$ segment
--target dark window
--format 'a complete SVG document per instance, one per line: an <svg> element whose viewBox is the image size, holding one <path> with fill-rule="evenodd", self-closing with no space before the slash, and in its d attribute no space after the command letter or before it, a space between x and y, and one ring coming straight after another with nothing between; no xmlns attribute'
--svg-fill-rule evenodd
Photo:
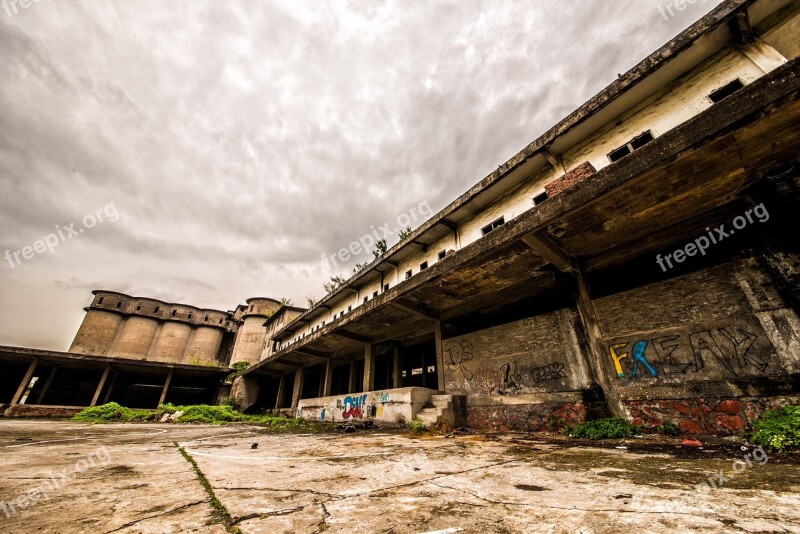
<svg viewBox="0 0 800 534"><path fill-rule="evenodd" d="M135 311L140 311L141 309L141 305L137 305L135 309L137 310Z"/></svg>
<svg viewBox="0 0 800 534"><path fill-rule="evenodd" d="M716 103L731 95L736 92L740 89L744 87L743 83L740 79L736 79L717 89L708 95L708 97L712 102Z"/></svg>
<svg viewBox="0 0 800 534"><path fill-rule="evenodd" d="M390 287L389 284L385 284L383 290L384 288L384 292L389 290Z"/></svg>
<svg viewBox="0 0 800 534"><path fill-rule="evenodd" d="M405 273L405 279L407 280L411 278L413 274L411 269Z"/></svg>
<svg viewBox="0 0 800 534"><path fill-rule="evenodd" d="M486 235L493 231L504 224L504 217L501 217L496 220L482 228L482 235Z"/></svg>
<svg viewBox="0 0 800 534"><path fill-rule="evenodd" d="M209 316L205 316L204 318L204 322L208 322L209 320Z"/></svg>
<svg viewBox="0 0 800 534"><path fill-rule="evenodd" d="M427 261L420 264L420 271L422 271L428 268L428 263Z"/></svg>
<svg viewBox="0 0 800 534"><path fill-rule="evenodd" d="M630 140L629 142L608 154L608 156L611 162L615 162L650 142L654 140L652 132L648 130Z"/></svg>
<svg viewBox="0 0 800 534"><path fill-rule="evenodd" d="M368 301L368 298L370 297L366 296L365 296L363 300L363 302L365 305Z"/></svg>
<svg viewBox="0 0 800 534"><path fill-rule="evenodd" d="M122 302L117 302L116 307L116 308L120 309L118 308L121 308L122 304Z"/></svg>
<svg viewBox="0 0 800 534"><path fill-rule="evenodd" d="M156 314L159 312L160 308L161 307L156 306L154 309L153 313Z"/></svg>
<svg viewBox="0 0 800 534"><path fill-rule="evenodd" d="M350 312L352 311L352 305L348 305L348 307L347 311Z"/></svg>
<svg viewBox="0 0 800 534"><path fill-rule="evenodd" d="M375 291L373 294L373 298L377 298L378 296L378 291Z"/></svg>
<svg viewBox="0 0 800 534"><path fill-rule="evenodd" d="M653 140L654 138L651 132L647 131L639 136L632 139L630 143L632 150L636 150L640 148Z"/></svg>
<svg viewBox="0 0 800 534"><path fill-rule="evenodd" d="M193 315L191 314L193 313L189 313L187 317L187 319L191 320Z"/></svg>
<svg viewBox="0 0 800 534"><path fill-rule="evenodd" d="M98 301L98 304L102 304L104 301L104 297L100 297Z"/></svg>
<svg viewBox="0 0 800 534"><path fill-rule="evenodd" d="M446 250L443 250L438 253L438 260L442 260L445 259L446 255Z"/></svg>
<svg viewBox="0 0 800 534"><path fill-rule="evenodd" d="M220 319L219 322L219 324L222 324L223 323L223 319Z"/></svg>
<svg viewBox="0 0 800 534"><path fill-rule="evenodd" d="M542 193L533 197L533 201L535 207L536 206L548 199L548 196L546 192L542 192Z"/></svg>
<svg viewBox="0 0 800 534"><path fill-rule="evenodd" d="M611 152L608 156L611 162L614 162L631 153L631 149L630 149L627 144Z"/></svg>
<svg viewBox="0 0 800 534"><path fill-rule="evenodd" d="M177 310L172 310L172 313L171 314L173 317L176 316Z"/></svg>

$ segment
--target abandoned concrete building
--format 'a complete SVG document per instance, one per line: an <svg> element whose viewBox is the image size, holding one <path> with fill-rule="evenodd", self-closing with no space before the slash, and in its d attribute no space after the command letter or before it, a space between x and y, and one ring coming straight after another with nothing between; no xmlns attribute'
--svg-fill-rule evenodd
<svg viewBox="0 0 800 534"><path fill-rule="evenodd" d="M539 430L552 421L577 421L610 413L651 428L669 420L688 433L737 433L767 408L800 401L800 338L797 215L800 210L800 2L787 0L728 0L628 71L311 308L295 308L267 298L255 298L231 311L204 310L98 290L67 353L0 347L3 369L0 391L11 415L50 406L65 409L113 400L128 405L154 407L159 402L213 402L230 393L247 411L278 410L321 421L368 419L393 422L418 418L430 423L467 424L477 429ZM246 361L251 366L230 385L224 380L235 362Z"/></svg>

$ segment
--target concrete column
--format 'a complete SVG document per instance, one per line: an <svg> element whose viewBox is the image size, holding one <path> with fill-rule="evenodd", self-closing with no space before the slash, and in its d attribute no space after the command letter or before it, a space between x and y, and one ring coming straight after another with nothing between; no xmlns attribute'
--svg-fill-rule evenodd
<svg viewBox="0 0 800 534"><path fill-rule="evenodd" d="M110 365L106 365L97 388L90 404L90 408L96 406L100 395L104 387L108 377L111 370Z"/></svg>
<svg viewBox="0 0 800 534"><path fill-rule="evenodd" d="M331 395L331 391L333 370L333 364L332 359L329 358L326 363L324 375L323 380L323 385L322 396L326 397Z"/></svg>
<svg viewBox="0 0 800 534"><path fill-rule="evenodd" d="M591 370L594 379L600 386L605 396L612 415L619 417L626 418L625 410L621 399L607 371L611 366L607 364L607 346L603 343L602 333L591 298L588 286L581 272L577 271L574 275L577 288L577 300L579 315L584 331L587 335L590 347L589 361L587 361L587 368Z"/></svg>
<svg viewBox="0 0 800 534"><path fill-rule="evenodd" d="M175 369L171 368L167 376L164 387L163 387L161 396L158 404L159 406L165 402L172 379L173 378L174 370Z"/></svg>
<svg viewBox="0 0 800 534"><path fill-rule="evenodd" d="M375 361L374 346L371 344L365 344L365 365L364 365L363 392L369 392L374 390L375 376Z"/></svg>
<svg viewBox="0 0 800 534"><path fill-rule="evenodd" d="M281 403L284 395L285 387L286 375L283 373L280 377L275 405L275 409L281 408Z"/></svg>
<svg viewBox="0 0 800 534"><path fill-rule="evenodd" d="M402 387L402 380L400 366L400 358L398 349L395 346L393 349L393 388L398 388Z"/></svg>
<svg viewBox="0 0 800 534"><path fill-rule="evenodd" d="M56 373L59 367L53 367L41 391L36 400L36 404L41 404L43 401L54 379Z"/></svg>
<svg viewBox="0 0 800 534"><path fill-rule="evenodd" d="M356 379L356 369L355 360L351 360L349 369L349 373L348 388L347 393L354 393L355 391L356 383L355 385Z"/></svg>
<svg viewBox="0 0 800 534"><path fill-rule="evenodd" d="M111 382L107 391L103 399L103 404L108 403L110 399L117 380L120 374L116 371L112 371L113 373Z"/></svg>
<svg viewBox="0 0 800 534"><path fill-rule="evenodd" d="M12 397L11 405L15 405L19 403L22 397L25 393L32 379L38 364L38 360L33 360L30 364L28 369L21 382L13 398Z"/></svg>
<svg viewBox="0 0 800 534"><path fill-rule="evenodd" d="M435 344L437 368L438 386L437 384L438 390L444 392L446 389L444 371L444 360L442 338L442 329L440 320L436 319L434 322ZM424 368L422 372L426 372Z"/></svg>
<svg viewBox="0 0 800 534"><path fill-rule="evenodd" d="M291 408L296 409L298 406L301 396L303 388L304 374L304 368L300 368L296 370L295 376Z"/></svg>

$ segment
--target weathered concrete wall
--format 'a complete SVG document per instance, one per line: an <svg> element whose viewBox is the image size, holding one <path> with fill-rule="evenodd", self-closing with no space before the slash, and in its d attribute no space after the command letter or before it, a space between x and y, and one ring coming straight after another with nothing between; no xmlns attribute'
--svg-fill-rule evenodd
<svg viewBox="0 0 800 534"><path fill-rule="evenodd" d="M395 424L413 420L417 414L430 400L435 391L425 388L413 387L363 393L300 400L296 415L305 419L333 422L341 422L371 420Z"/></svg>
<svg viewBox="0 0 800 534"><path fill-rule="evenodd" d="M126 319L122 328L121 333L109 351L109 355L133 358L147 355L158 330L158 321L149 318L132 316Z"/></svg>
<svg viewBox="0 0 800 534"><path fill-rule="evenodd" d="M687 432L709 431L727 433L741 430L767 407L796 397L797 386L792 384L800 369L800 324L795 313L783 303L766 273L759 268L753 259L724 264L598 299L594 303L607 349L607 360L600 372L610 377L633 421L651 428L666 420L678 423ZM783 399L775 397L785 392Z"/></svg>
<svg viewBox="0 0 800 534"><path fill-rule="evenodd" d="M91 355L105 355L110 348L116 336L118 329L124 320L119 314L89 308L68 352Z"/></svg>
<svg viewBox="0 0 800 534"><path fill-rule="evenodd" d="M538 430L551 419L574 421L582 421L586 414L585 397L592 384L591 373L586 362L585 349L579 339L578 319L575 310L563 309L557 311L443 340L444 369L446 392L467 395L469 425L476 428Z"/></svg>
<svg viewBox="0 0 800 534"><path fill-rule="evenodd" d="M176 322L168 321L162 327L152 351L147 358L148 360L165 361L179 363L181 361L189 339L192 329L189 325Z"/></svg>
<svg viewBox="0 0 800 534"><path fill-rule="evenodd" d="M194 332L189 341L184 353L182 363L192 364L196 363L213 362L218 362L218 358L223 337L223 332L221 329L209 327L198 327Z"/></svg>

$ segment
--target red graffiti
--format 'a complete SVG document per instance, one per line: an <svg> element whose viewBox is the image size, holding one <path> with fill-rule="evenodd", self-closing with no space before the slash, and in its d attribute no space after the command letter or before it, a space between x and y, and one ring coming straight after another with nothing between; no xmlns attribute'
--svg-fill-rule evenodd
<svg viewBox="0 0 800 534"><path fill-rule="evenodd" d="M359 397L351 397L349 396L344 399L344 410L341 416L345 419L351 418L363 418L363 408L366 402L367 395L363 395Z"/></svg>

